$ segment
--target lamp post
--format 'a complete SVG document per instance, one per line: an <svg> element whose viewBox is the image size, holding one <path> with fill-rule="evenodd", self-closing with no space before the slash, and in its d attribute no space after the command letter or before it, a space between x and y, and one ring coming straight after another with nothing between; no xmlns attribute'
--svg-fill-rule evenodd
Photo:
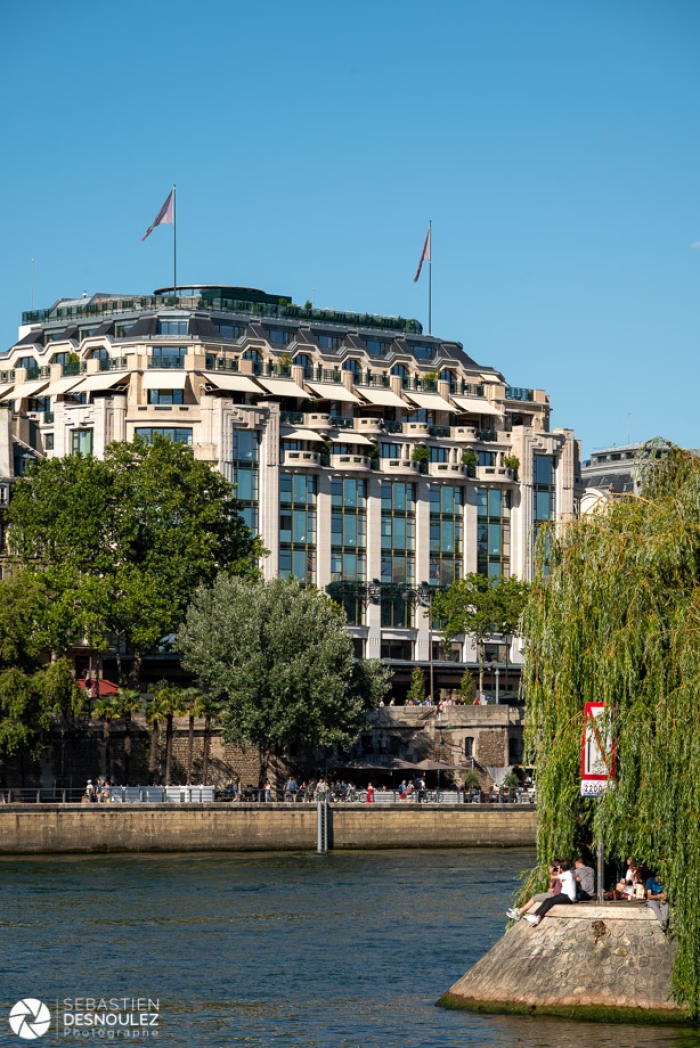
<svg viewBox="0 0 700 1048"><path fill-rule="evenodd" d="M500 671L497 666L495 670L496 692L496 704L499 705L499 681Z"/></svg>
<svg viewBox="0 0 700 1048"><path fill-rule="evenodd" d="M434 693L434 670L433 647L433 617L432 612L433 590L431 586L427 583L423 582L418 588L408 590L402 593L403 599L411 599L422 606L428 609L429 627L429 662L430 684L430 694L431 702L435 702Z"/></svg>

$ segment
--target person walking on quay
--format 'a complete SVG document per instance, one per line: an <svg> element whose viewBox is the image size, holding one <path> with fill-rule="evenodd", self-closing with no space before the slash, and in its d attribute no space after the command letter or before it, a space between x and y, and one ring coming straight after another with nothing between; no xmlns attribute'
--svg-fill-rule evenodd
<svg viewBox="0 0 700 1048"><path fill-rule="evenodd" d="M266 804L271 802L271 793L272 787L269 778L266 778L263 789L263 800Z"/></svg>
<svg viewBox="0 0 700 1048"><path fill-rule="evenodd" d="M367 785L367 794L366 799L367 803L374 803L374 788L371 782Z"/></svg>
<svg viewBox="0 0 700 1048"><path fill-rule="evenodd" d="M294 777L290 775L285 785L284 796L285 802L289 801L293 802L295 801L298 788L298 785Z"/></svg>

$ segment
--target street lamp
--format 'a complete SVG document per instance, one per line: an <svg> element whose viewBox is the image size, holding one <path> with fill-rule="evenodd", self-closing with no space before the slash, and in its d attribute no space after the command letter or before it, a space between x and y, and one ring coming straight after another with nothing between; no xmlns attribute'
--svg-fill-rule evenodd
<svg viewBox="0 0 700 1048"><path fill-rule="evenodd" d="M402 593L402 597L406 600L410 599L428 609L429 627L429 650L430 694L431 702L435 703L434 690L433 630L433 617L432 612L433 590L431 586L427 583L423 582L418 588L408 590Z"/></svg>

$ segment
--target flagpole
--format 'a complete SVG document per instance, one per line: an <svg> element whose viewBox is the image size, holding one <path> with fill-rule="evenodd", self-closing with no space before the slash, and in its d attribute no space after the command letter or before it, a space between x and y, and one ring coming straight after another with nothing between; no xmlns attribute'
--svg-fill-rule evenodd
<svg viewBox="0 0 700 1048"><path fill-rule="evenodd" d="M432 219L429 223L430 250L429 267L428 301L428 319L429 335L432 335Z"/></svg>
<svg viewBox="0 0 700 1048"><path fill-rule="evenodd" d="M177 251L176 228L176 186L174 183L173 188L173 256L174 273L173 284L174 294L177 298Z"/></svg>

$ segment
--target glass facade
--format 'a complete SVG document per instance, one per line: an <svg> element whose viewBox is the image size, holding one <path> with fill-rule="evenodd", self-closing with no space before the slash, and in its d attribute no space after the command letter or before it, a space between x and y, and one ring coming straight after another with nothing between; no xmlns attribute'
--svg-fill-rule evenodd
<svg viewBox="0 0 700 1048"><path fill-rule="evenodd" d="M361 479L333 477L331 484L332 505L331 524L331 577L333 582L351 582L364 583L366 579L366 546L367 542L366 493L366 481ZM362 624L364 620L364 603L357 594L347 594L342 601L350 624Z"/></svg>
<svg viewBox="0 0 700 1048"><path fill-rule="evenodd" d="M316 583L316 514L317 480L316 476L297 473L281 472L280 477L280 533L279 574L286 578L293 576L309 586Z"/></svg>
<svg viewBox="0 0 700 1048"><path fill-rule="evenodd" d="M410 616L411 604L401 596L406 587L413 587L415 583L415 531L416 487L414 483L394 482L382 482L381 487L381 583L392 587L391 595L382 599L381 608L382 626L407 627L411 625Z"/></svg>
<svg viewBox="0 0 700 1048"><path fill-rule="evenodd" d="M510 530L511 498L508 490L479 488L477 492L477 572L491 577L510 576L510 556L511 534Z"/></svg>
<svg viewBox="0 0 700 1048"><path fill-rule="evenodd" d="M540 525L545 522L553 520L555 515L555 456L536 454L533 459L533 551Z"/></svg>
<svg viewBox="0 0 700 1048"><path fill-rule="evenodd" d="M430 585L442 587L450 586L455 579L463 577L463 516L464 494L462 487L453 485L443 485L431 484L430 489Z"/></svg>
<svg viewBox="0 0 700 1048"><path fill-rule="evenodd" d="M233 481L236 487L236 497L239 503L239 512L254 536L259 534L259 462L260 432L252 430L242 430L234 428L232 441Z"/></svg>
<svg viewBox="0 0 700 1048"><path fill-rule="evenodd" d="M71 436L72 444L72 454L80 454L84 456L92 455L93 451L93 428L88 429L74 429Z"/></svg>
<svg viewBox="0 0 700 1048"><path fill-rule="evenodd" d="M151 364L152 367L165 369L172 368L184 368L185 364L185 358L187 351L186 347L170 346L154 346L152 351Z"/></svg>
<svg viewBox="0 0 700 1048"><path fill-rule="evenodd" d="M183 390L161 389L150 389L148 392L148 403L158 405L183 405Z"/></svg>
<svg viewBox="0 0 700 1048"><path fill-rule="evenodd" d="M151 444L156 436L160 436L172 441L186 444L192 447L193 432L192 428L186 427L135 427L134 434L136 438L141 438Z"/></svg>

